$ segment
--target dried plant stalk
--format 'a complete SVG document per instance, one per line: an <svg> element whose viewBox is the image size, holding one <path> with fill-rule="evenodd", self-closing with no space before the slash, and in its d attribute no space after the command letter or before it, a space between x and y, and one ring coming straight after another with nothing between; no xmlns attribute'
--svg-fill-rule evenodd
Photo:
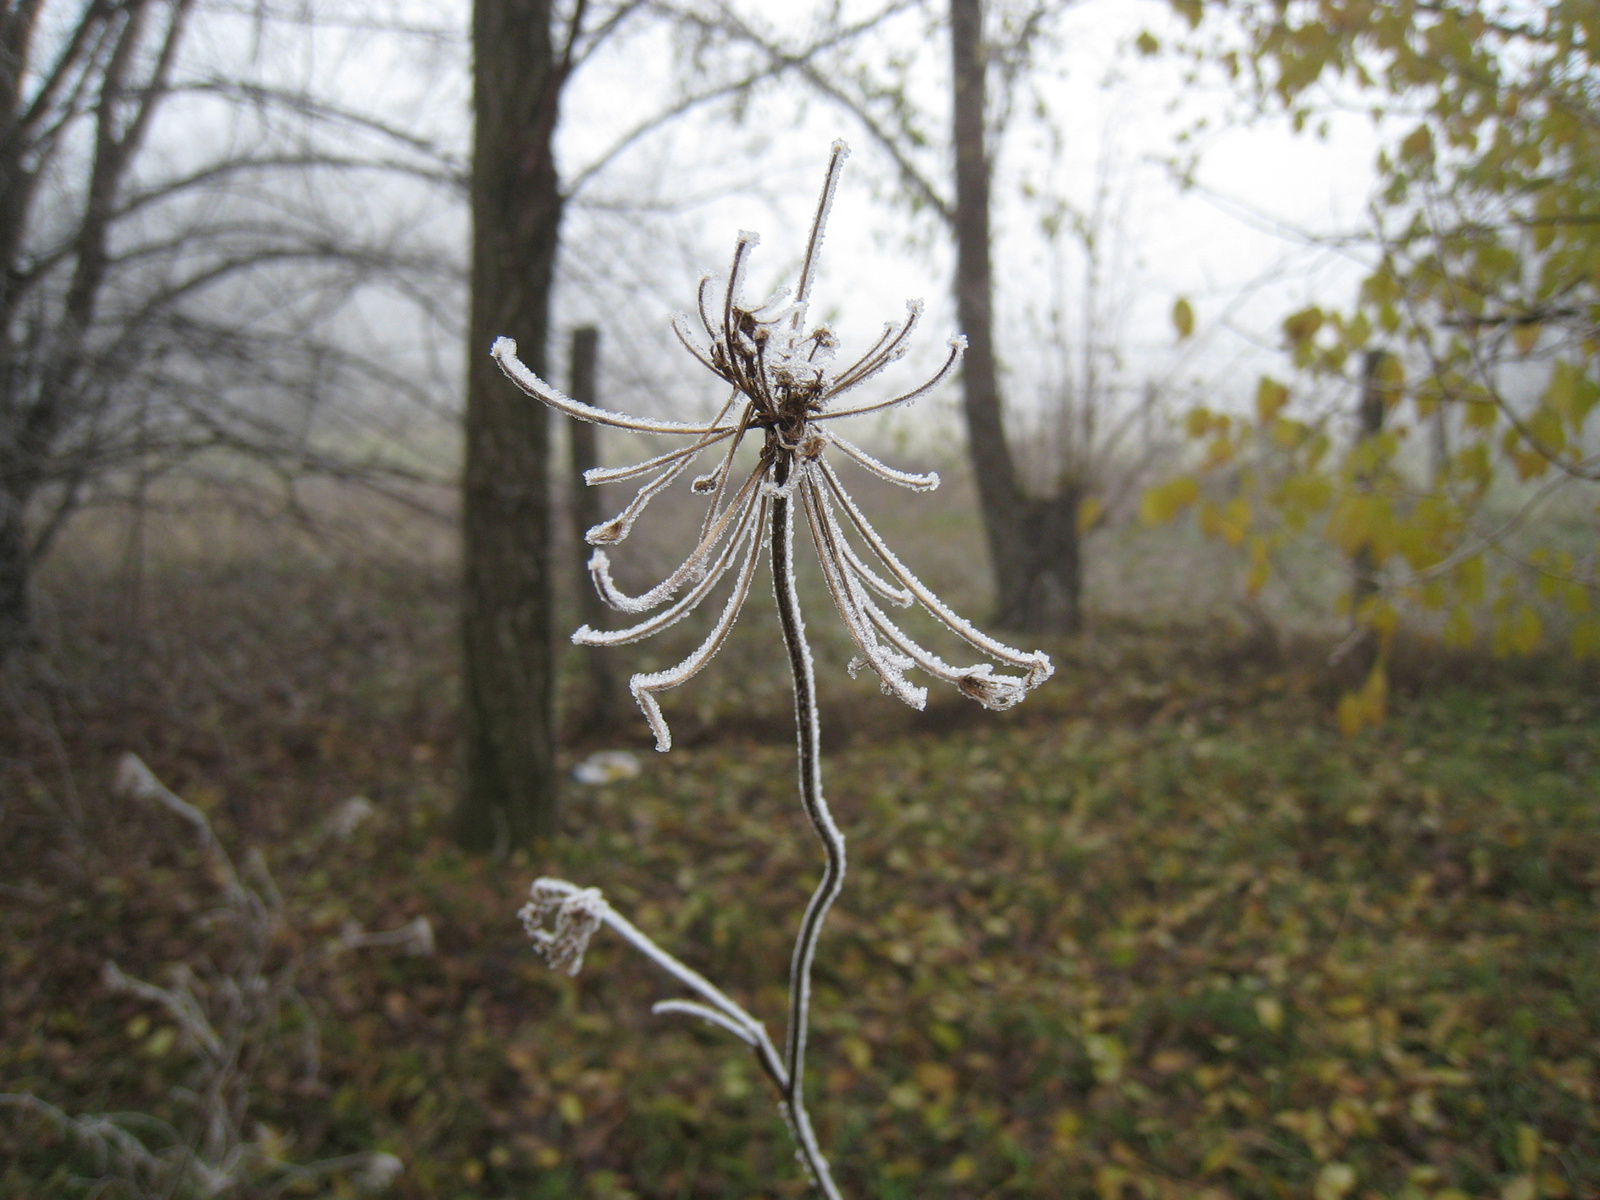
<svg viewBox="0 0 1600 1200"><path fill-rule="evenodd" d="M805 331L806 310L831 205L848 148L835 141L796 290L752 307L743 302L740 284L756 235L740 232L718 312L712 312L712 277L701 280L697 308L709 345L698 345L682 315L673 328L688 351L732 390L717 416L705 425L634 417L571 401L519 362L514 341L502 337L491 351L507 375L529 395L577 419L628 430L689 436L690 444L628 467L588 471L589 484L644 478L634 500L616 517L589 530L586 539L598 548L623 541L651 499L675 482L704 451L718 450L717 466L691 485L711 498L699 540L684 562L651 590L631 597L615 585L605 549L596 549L589 566L600 596L619 612L656 614L623 631L577 630L572 640L584 645L618 645L648 637L695 611L722 579L732 576L731 591L707 638L672 669L634 675L629 685L664 752L672 738L655 695L692 679L722 647L744 604L763 549L768 547L779 619L794 685L801 807L823 845L826 867L802 917L791 960L786 1034L781 1056L762 1023L616 912L597 890L541 877L521 915L535 946L554 967L576 974L591 936L603 925L611 928L699 998L658 1002L653 1011L698 1016L746 1042L776 1089L803 1162L820 1192L831 1200L840 1196L812 1127L803 1093L812 964L826 915L844 883L847 847L822 791L819 722L813 664L794 583L794 538L797 513L802 513L831 597L858 651L849 670L871 669L885 692L921 709L928 693L905 675L915 667L993 710L1011 707L1053 673L1047 655L1017 650L985 635L949 608L897 558L851 498L824 455L830 446L884 480L921 492L938 486L938 478L893 469L833 432L830 421L912 402L946 380L961 358L965 339L953 338L942 367L921 386L892 398L840 408L835 401L903 356L921 312L920 302L908 302L905 320L890 323L867 353L843 369L830 369L838 342L825 325ZM872 597L901 608L919 604L969 645L1021 674L997 674L992 663L955 667L915 642ZM733 476L736 449L752 433L762 439L757 465L741 480ZM866 546L865 555L852 544L851 533Z"/></svg>

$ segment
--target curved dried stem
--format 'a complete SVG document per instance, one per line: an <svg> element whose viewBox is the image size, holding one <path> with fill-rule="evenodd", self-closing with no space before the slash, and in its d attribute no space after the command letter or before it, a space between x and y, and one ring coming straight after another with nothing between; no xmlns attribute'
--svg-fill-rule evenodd
<svg viewBox="0 0 1600 1200"><path fill-rule="evenodd" d="M680 686L699 673L722 646L736 621L745 601L760 554L760 539L752 536L751 545L731 593L717 622L700 646L676 666L663 671L636 674L630 680L630 689L656 736L657 750L665 753L671 746L671 735L654 694ZM760 509L754 527L758 532L766 522L768 500L764 496L756 502Z"/></svg>
<svg viewBox="0 0 1600 1200"><path fill-rule="evenodd" d="M625 612L645 612L667 601L686 583L701 578L705 561L726 532L735 515L743 505L751 502L759 487L764 467L759 464L746 480L733 500L680 566L658 584L636 597L629 596L618 588L611 576L608 556L601 550L596 551L589 563L591 576L602 598L612 608Z"/></svg>
<svg viewBox="0 0 1600 1200"><path fill-rule="evenodd" d="M962 336L953 339L948 343L950 352L946 360L935 375L913 390L888 400L848 409L822 412L816 419L823 421L890 409L916 400L934 389L952 373L965 352L966 339Z"/></svg>
<svg viewBox="0 0 1600 1200"><path fill-rule="evenodd" d="M826 859L824 873L805 910L791 960L785 1059L789 1080L782 1099L803 1158L818 1187L829 1200L841 1200L804 1105L804 1060L808 1030L812 964L826 915L842 887L846 868L845 840L832 817L821 787L820 732L812 656L805 635L793 572L793 499L786 496L775 499L771 556L775 596L793 680L797 730L800 796L803 810L822 843Z"/></svg>
<svg viewBox="0 0 1600 1200"><path fill-rule="evenodd" d="M836 446L845 454L873 474L886 481L914 491L931 491L939 488L941 480L937 472L919 473L905 472L889 466L837 434L830 431L824 434L829 444Z"/></svg>
<svg viewBox="0 0 1600 1200"><path fill-rule="evenodd" d="M517 343L510 337L500 337L493 346L490 352L504 373L527 394L556 410L578 419L597 424L639 432L701 435L715 431L714 426L637 417L591 406L569 398L547 383L523 364L517 356Z"/></svg>

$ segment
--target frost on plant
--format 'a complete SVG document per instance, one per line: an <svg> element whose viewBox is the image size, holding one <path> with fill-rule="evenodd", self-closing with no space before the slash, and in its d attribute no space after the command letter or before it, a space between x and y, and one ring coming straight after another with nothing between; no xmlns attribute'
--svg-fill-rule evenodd
<svg viewBox="0 0 1600 1200"><path fill-rule="evenodd" d="M682 313L673 328L688 351L731 389L716 418L704 425L632 417L574 402L540 379L517 359L515 342L501 337L490 351L508 376L529 394L570 416L619 429L678 435L689 444L626 467L590 469L585 478L591 485L637 479L645 481L621 513L587 531L587 541L597 547L589 563L595 586L611 608L634 615L660 610L629 628L604 632L582 627L572 637L579 645L612 646L642 640L694 612L725 576L733 575L733 589L707 638L683 662L663 671L635 675L629 684L663 751L672 741L655 695L692 679L724 644L747 595L780 498L797 498L830 594L859 651L850 668L874 670L883 690L920 709L928 693L906 676L915 667L991 709L1008 709L1053 672L1047 655L1016 650L982 633L948 607L899 561L849 495L826 457L832 449L885 480L920 492L938 487L938 477L895 470L839 435L832 424L840 418L888 409L923 397L949 376L959 362L965 339L952 338L943 367L921 386L887 399L857 401L847 395L904 355L921 313L920 301L908 301L905 319L887 324L877 342L848 366L835 367L837 341L827 326L806 327L807 306L824 228L847 149L836 142L798 285L752 307L741 294L742 275L758 235L741 231L718 306L711 276L701 280L696 314L709 342L699 343ZM640 595L627 595L615 584L605 548L625 540L649 501L681 477L703 453L716 450L713 469L693 479L691 489L710 498L697 543L680 567ZM1022 674L997 674L992 663L955 667L912 640L884 610L918 603L982 653ZM735 451L750 434L762 440L758 462L742 479L734 474ZM868 551L861 554L848 537L856 534Z"/></svg>
<svg viewBox="0 0 1600 1200"><path fill-rule="evenodd" d="M559 881L540 879L532 887L530 900L519 912L525 928L539 953L545 957L551 967L575 976L580 970L589 941L601 925L607 907L598 888L574 889L562 886ZM554 916L553 928L545 929L544 922Z"/></svg>
<svg viewBox="0 0 1600 1200"><path fill-rule="evenodd" d="M679 315L673 327L687 351L730 388L728 397L709 424L632 417L574 401L545 383L517 359L515 342L501 337L490 351L506 374L529 395L577 419L631 431L675 435L688 443L633 465L587 471L588 484L642 480L635 498L616 516L588 530L594 586L612 608L644 618L621 631L578 629L572 640L594 646L622 645L649 637L693 613L725 578L733 579L727 599L704 641L674 668L632 676L630 687L664 752L672 741L656 695L695 676L723 645L745 602L764 549L769 557L783 638L795 685L801 807L824 847L825 869L801 920L790 968L787 1026L781 1055L761 1022L619 915L596 890L553 879L537 879L521 915L536 948L554 968L576 974L593 933L606 924L700 999L661 1001L654 1011L696 1016L745 1041L777 1090L802 1163L824 1197L840 1196L815 1137L803 1097L811 967L825 916L843 884L846 846L822 792L815 682L794 582L794 526L802 520L818 557L827 589L857 649L849 669L874 671L883 691L921 709L928 691L907 673L918 670L992 709L1008 709L1052 674L1045 654L1020 651L989 637L950 609L896 557L842 485L827 456L840 453L882 479L921 492L938 486L937 476L908 473L886 465L836 432L836 419L893 408L924 396L949 376L960 360L965 339L954 338L941 368L918 388L884 399L858 399L854 391L905 354L922 309L914 300L862 356L836 367L837 341L827 326L807 327L807 308L826 222L848 148L835 142L796 288L753 305L742 296L742 277L757 235L741 232L721 292L710 276L700 282L696 308L705 341L698 340L690 317ZM697 542L683 563L652 588L631 596L616 585L605 548L625 540L648 503L710 452L712 466L689 485L709 500ZM885 610L919 605L990 660L964 666L950 664L911 638ZM736 452L748 435L759 439L757 462L746 474L735 470Z"/></svg>

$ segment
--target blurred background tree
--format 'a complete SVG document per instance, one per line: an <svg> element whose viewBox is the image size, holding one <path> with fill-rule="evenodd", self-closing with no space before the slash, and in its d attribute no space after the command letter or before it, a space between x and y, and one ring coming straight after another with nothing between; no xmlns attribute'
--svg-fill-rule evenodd
<svg viewBox="0 0 1600 1200"><path fill-rule="evenodd" d="M1032 495L1018 466L1007 430L997 341L992 216L996 156L1036 53L1050 43L1051 21L1071 6L1071 0L1029 0L1025 3L984 4L979 0L949 0L948 6L914 5L929 33L940 32L948 39L948 134L940 136L937 117L921 99L916 86L931 70L915 51L869 44L865 55L854 42L831 48L827 59L804 64L798 73L812 89L851 116L898 180L898 199L914 215L932 214L955 247L953 290L959 327L968 342L961 373L964 424L989 555L997 625L1013 630L1075 632L1081 624L1080 507L1087 495L1082 480L1068 470L1042 495ZM723 25L777 57L782 48L750 19L723 18Z"/></svg>
<svg viewBox="0 0 1600 1200"><path fill-rule="evenodd" d="M202 12L189 0L9 0L0 10L0 662L15 650L29 631L31 577L68 521L83 508L141 496L151 480L198 463L219 466L234 494L315 474L360 480L419 503L414 484L439 481L381 437L378 392L427 404L428 381L341 335L336 316L376 290L436 321L455 289L459 269L452 257L396 235L416 213L391 181L390 223L351 220L348 189L377 174L447 195L460 186L462 165L444 148L406 128L401 114L353 111L324 95L279 54L284 40L308 36L303 12L264 0L245 12ZM343 440L323 436L343 420ZM367 436L353 449L351 423Z"/></svg>

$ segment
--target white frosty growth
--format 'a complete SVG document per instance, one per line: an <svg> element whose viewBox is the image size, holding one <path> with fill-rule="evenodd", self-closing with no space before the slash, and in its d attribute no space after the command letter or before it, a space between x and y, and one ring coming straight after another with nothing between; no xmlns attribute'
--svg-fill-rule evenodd
<svg viewBox="0 0 1600 1200"><path fill-rule="evenodd" d="M908 301L904 320L886 323L880 336L860 358L835 369L837 340L827 327L805 328L828 217L848 149L835 142L796 288L752 307L743 300L742 285L758 235L741 230L724 280L702 279L694 307L705 341L692 334L687 314L673 319L674 332L690 354L731 389L713 421L702 425L634 417L575 402L527 370L508 338L496 342L493 353L502 368L526 393L571 416L617 428L689 437L690 443L626 467L598 468L585 473L590 484L643 479L635 497L618 515L588 531L587 540L599 548L624 541L651 500L683 476L704 451L715 450L715 467L691 479L693 492L711 497L697 542L680 565L654 586L635 596L617 587L606 551L597 548L589 563L593 582L606 604L626 614L653 614L622 630L578 629L573 640L588 645L621 645L652 636L693 613L732 575L732 588L710 632L689 656L672 668L634 675L629 686L663 751L672 737L658 702L659 693L685 683L708 664L727 638L745 601L763 545L770 544L792 574L792 541L773 537L772 515L779 503L801 511L832 600L859 653L851 669L869 668L877 675L884 691L920 709L928 692L906 676L919 669L989 708L1008 708L1049 677L1053 668L1045 654L1017 650L989 637L952 611L894 556L842 487L825 454L833 448L877 477L920 492L938 487L938 476L895 469L833 431L833 421L911 403L952 375L965 349L965 338L951 338L945 361L930 379L902 394L841 409L838 398L873 378L905 354L924 310L920 301ZM991 664L953 666L917 643L884 614L875 597L899 608L919 603L949 629L995 661L1022 670L1020 676L997 673ZM751 433L761 440L755 469L736 484L732 473L737 449Z"/></svg>
<svg viewBox="0 0 1600 1200"><path fill-rule="evenodd" d="M530 901L519 911L519 916L537 951L545 957L552 969L563 970L574 976L579 973L590 939L604 921L608 907L598 888L579 889L559 880L540 878L532 884ZM553 917L552 928L545 928L545 921Z"/></svg>

